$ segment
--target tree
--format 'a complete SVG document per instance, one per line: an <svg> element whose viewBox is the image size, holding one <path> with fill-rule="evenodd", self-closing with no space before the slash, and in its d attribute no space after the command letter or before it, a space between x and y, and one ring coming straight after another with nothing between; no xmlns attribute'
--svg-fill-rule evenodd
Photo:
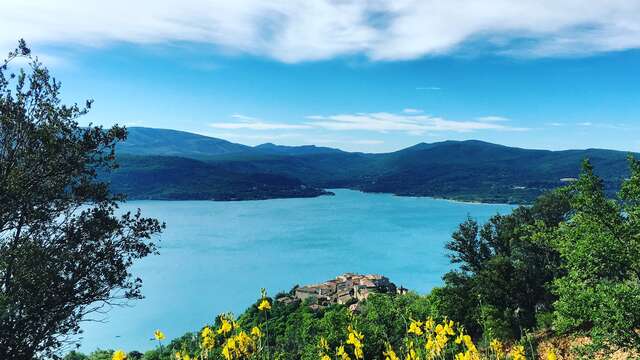
<svg viewBox="0 0 640 360"><path fill-rule="evenodd" d="M609 349L619 347L640 348L640 335L637 331L640 326L640 268L638 260L640 247L640 164L630 156L631 176L623 184L617 201L606 197L601 179L596 176L590 163L585 161L582 174L576 183L572 203L575 212L570 221L563 224L556 233L556 242L568 273L555 281L555 291L558 297L555 307L555 326L561 332L585 331L592 337L594 348Z"/></svg>
<svg viewBox="0 0 640 360"><path fill-rule="evenodd" d="M479 336L483 333L487 336L518 337L522 330L536 325L536 315L541 311L549 312L555 297L552 293L549 284L563 273L559 254L546 234L568 218L570 208L568 190L563 188L544 194L531 206L520 206L508 215L495 215L481 226L474 219L468 219L453 233L452 238L446 245L452 263L460 267L444 276L445 286L431 292L437 312L448 315L455 320L461 322L472 335Z"/></svg>
<svg viewBox="0 0 640 360"><path fill-rule="evenodd" d="M107 184L99 180L99 174L115 168L115 144L126 138L126 128L116 126L106 129L99 127L81 127L76 120L90 109L91 100L84 107L61 105L60 85L31 53L24 41L20 41L18 48L9 55L0 68L0 358L14 360L55 357L60 347L69 344L80 330L80 322L96 312L132 299L141 298L141 280L132 276L129 269L133 261L158 251L152 237L165 226L156 220L142 217L140 212L117 215L119 201L123 200L122 196L111 194ZM27 70L11 71L12 62L18 58L27 59Z"/></svg>

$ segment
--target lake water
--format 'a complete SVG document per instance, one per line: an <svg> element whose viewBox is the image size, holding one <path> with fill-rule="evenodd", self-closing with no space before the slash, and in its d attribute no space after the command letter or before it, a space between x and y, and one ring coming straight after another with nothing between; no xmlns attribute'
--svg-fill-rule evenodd
<svg viewBox="0 0 640 360"><path fill-rule="evenodd" d="M154 217L166 222L167 228L160 238L161 254L141 260L133 268L134 275L143 278L144 300L133 302L130 307L114 308L101 318L102 322L85 323L81 350L87 353L98 348L119 348L144 351L156 345L150 340L155 329L162 329L169 339L200 328L220 313L230 311L239 314L260 296L260 288L265 287L270 295L291 289L294 285L321 282L345 272L376 273L385 275L398 285L423 293L441 284L441 277L450 267L444 247L452 232L469 215L482 222L498 212L509 213L512 206L462 203L436 199L400 197L384 194L367 194L349 190L335 190L336 195L316 198L234 202L186 201L130 201L122 209L142 208L144 216Z"/></svg>

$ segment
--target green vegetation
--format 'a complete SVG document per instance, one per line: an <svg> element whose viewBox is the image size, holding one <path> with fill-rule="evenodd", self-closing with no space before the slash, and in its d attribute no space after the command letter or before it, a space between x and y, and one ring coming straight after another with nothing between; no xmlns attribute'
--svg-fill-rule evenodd
<svg viewBox="0 0 640 360"><path fill-rule="evenodd" d="M346 359L341 353L341 347L352 358L376 359L389 358L390 349L404 358L404 353L410 359L428 359L435 354L437 359L479 359L531 359L548 354L549 346L543 352L537 343L550 338L572 338L583 335L588 340L578 347L557 349L550 356L586 353L587 358L604 357L616 351L629 358L640 349L640 262L637 255L640 248L640 162L629 156L631 176L625 180L616 199L607 198L602 181L594 173L590 162L584 161L582 174L574 184L543 194L530 206L520 206L508 215L496 215L483 225L470 218L461 224L446 246L457 269L444 275L444 284L425 295L372 294L354 314L342 304L318 309L306 303L277 301L287 294L259 300L235 320L229 315L222 315L203 328L219 329L228 318L239 335L215 335L215 346L203 350L201 332L186 334L159 348L143 353L142 359L171 359L176 354L194 356L207 354L207 358L228 360L250 358L305 359ZM246 339L247 352L236 356L223 353L231 338L248 334L257 327L264 336ZM99 359L103 351L89 355L88 359ZM352 346L354 335L362 347ZM263 306L265 301L270 305L266 313ZM451 320L451 330L444 330ZM434 327L439 322L445 327Z"/></svg>
<svg viewBox="0 0 640 360"><path fill-rule="evenodd" d="M462 223L446 246L457 269L444 275L444 284L427 294L372 294L355 313L340 304L320 310L298 302L289 303L265 295L238 318L223 313L195 334L188 333L165 344L163 332L154 332L160 346L145 353L103 350L87 355L71 351L65 360L157 360L202 358L211 359L390 359L521 360L543 355L556 360L555 352L537 353L541 335L587 337L579 350L591 358L622 351L626 359L638 355L640 344L640 162L630 155L628 177L620 178L616 152L592 152L606 158L583 162L581 175L573 185L542 194L531 206L521 206L508 215L497 215L481 226L471 218ZM55 358L78 335L82 319L105 306L141 297L140 282L128 271L134 261L157 251L152 236L164 228L156 219L143 218L139 212L114 215L121 197L113 194L99 176L113 176L116 144L127 136L124 128L79 127L76 120L90 108L60 105L59 85L21 43L0 68L0 359L26 360ZM318 148L268 150L271 153L215 160L207 159L130 157L123 173L140 169L141 184L123 182L134 189L157 177L181 187L198 186L182 179L197 172L201 181L218 174L252 174L252 188L264 184L287 184L278 197L305 186L288 174L304 168L303 175L321 180L372 191L386 180L403 173L411 184L411 174L432 174L453 189L456 174L468 174L469 165L493 179L535 179L535 174L543 169L555 177L565 173L563 162L585 153L563 151L559 162L556 153L513 149L476 142L421 145L398 153L375 156L345 153ZM19 57L30 59L29 73L8 74L8 63ZM158 164L168 159L190 162L184 173L169 171ZM329 181L327 171L346 158L354 165L335 168ZM474 179L458 178L464 190L474 189ZM602 172L610 180L603 180L593 170L604 163ZM367 176L386 168L376 181ZM547 162L536 162L539 156L553 158ZM620 190L614 194L612 184L620 183ZM443 178L434 175L434 169L441 169ZM281 156L272 152L305 154ZM232 195L235 183L224 190ZM540 183L536 191L543 191L546 183ZM466 156L446 159L452 153ZM149 196L159 196L157 187Z"/></svg>
<svg viewBox="0 0 640 360"><path fill-rule="evenodd" d="M162 129L130 128L131 138L118 148L123 155L118 161L123 165L111 178L113 187L135 199L165 199L169 198L192 199L262 199L278 197L298 197L323 195L320 189L347 188L370 192L390 193L405 196L427 196L469 201L529 204L546 191L565 185L579 174L581 161L585 158L590 159L603 179L607 196L613 196L627 174L626 153L606 150L545 151L513 148L477 141L448 141L431 144L421 144L392 153L382 154L349 153L334 149L310 146L290 147L265 144L255 147L249 147L199 135ZM143 185L132 184L137 177L146 178ZM266 174L273 176L265 180L261 180ZM157 163L157 168L149 167Z"/></svg>
<svg viewBox="0 0 640 360"><path fill-rule="evenodd" d="M129 198L140 199L171 200L255 200L275 198L306 197L313 197L332 194L322 189L305 185L300 180L283 175L268 173L253 173L249 175L235 172L219 165L193 159L171 157L147 156L125 156L119 157L120 168L109 174L112 192L127 194Z"/></svg>
<svg viewBox="0 0 640 360"><path fill-rule="evenodd" d="M155 219L143 218L139 212L116 216L115 212L122 198L109 193L107 184L97 181L97 172L114 168L114 144L126 137L126 130L117 126L107 129L96 127L81 128L75 120L86 113L91 103L85 107L60 105L59 95L60 85L37 60L31 57L29 50L22 41L19 46L0 67L0 359L24 360L53 358L59 349L69 343L69 338L79 333L80 322L103 308L141 297L141 280L133 277L128 270L133 261L155 252L156 248L151 236L161 231L162 225ZM9 63L18 58L29 60L28 72L9 73Z"/></svg>

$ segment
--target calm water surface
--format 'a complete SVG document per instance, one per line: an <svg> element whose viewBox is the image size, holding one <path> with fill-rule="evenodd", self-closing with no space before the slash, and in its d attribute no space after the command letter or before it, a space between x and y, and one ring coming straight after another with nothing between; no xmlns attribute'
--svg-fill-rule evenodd
<svg viewBox="0 0 640 360"><path fill-rule="evenodd" d="M287 291L295 285L324 281L344 272L375 273L384 274L397 284L423 294L441 283L441 276L450 268L443 245L468 214L482 222L497 213L509 213L512 207L507 205L470 204L435 199L398 197L384 194L368 194L347 190L335 190L336 195L317 198L235 202L181 201L132 201L123 206L124 210L141 208L145 216L154 217L166 222L167 228L160 238L161 254L141 260L133 268L133 273L143 279L143 292L146 298L123 308L114 308L101 318L104 322L85 323L81 350L87 352L100 348L119 348L144 351L155 346L150 339L155 328L163 329L169 339L197 329L220 313L230 311L239 314L260 296L260 288L265 286L271 296L280 291Z"/></svg>

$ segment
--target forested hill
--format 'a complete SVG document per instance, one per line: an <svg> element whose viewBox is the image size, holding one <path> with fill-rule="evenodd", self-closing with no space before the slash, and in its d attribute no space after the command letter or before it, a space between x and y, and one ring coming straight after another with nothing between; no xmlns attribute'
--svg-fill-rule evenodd
<svg viewBox="0 0 640 360"><path fill-rule="evenodd" d="M379 192L410 196L430 196L470 201L528 203L544 191L567 183L578 176L582 160L589 157L610 192L627 176L626 152L598 149L555 151L521 149L472 140L466 141L448 141L428 144L422 143L392 153L376 154L352 153L330 148L311 146L285 146L266 144L252 147L205 136L172 130L129 127L129 138L117 148L121 168L111 176L113 190L127 193L130 199L194 199L235 200L317 196L326 193L320 189L333 188L348 188L371 192Z"/></svg>

